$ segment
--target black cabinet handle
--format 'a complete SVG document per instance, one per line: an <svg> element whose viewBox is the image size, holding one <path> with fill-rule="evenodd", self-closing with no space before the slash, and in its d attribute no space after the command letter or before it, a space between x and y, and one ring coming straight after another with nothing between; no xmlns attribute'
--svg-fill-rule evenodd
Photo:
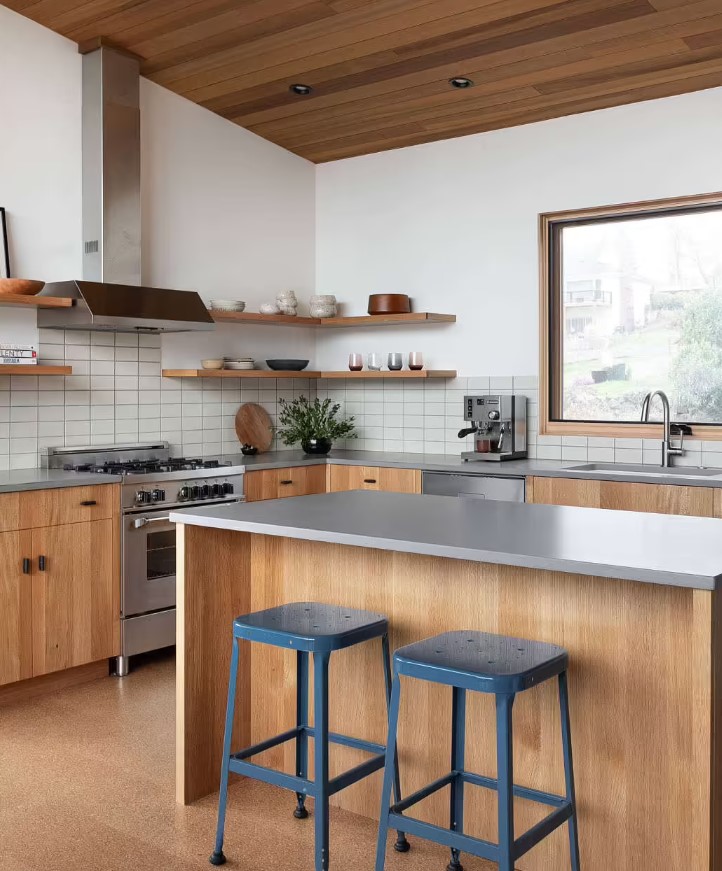
<svg viewBox="0 0 722 871"><path fill-rule="evenodd" d="M92 506L97 505L97 500L83 500L85 501L81 501L80 505L83 506Z"/></svg>
<svg viewBox="0 0 722 871"><path fill-rule="evenodd" d="M44 555L40 555L38 559L38 566L39 570L44 572L46 569L46 558Z"/></svg>
<svg viewBox="0 0 722 871"><path fill-rule="evenodd" d="M287 479L289 480L281 480L280 483L282 485L289 485L293 484L293 480Z"/></svg>
<svg viewBox="0 0 722 871"><path fill-rule="evenodd" d="M28 558L23 558L22 569L24 574L30 574L31 568L31 560Z"/></svg>
<svg viewBox="0 0 722 871"><path fill-rule="evenodd" d="M375 484L377 483L376 479L370 478L366 478L365 480L364 478L364 483L371 484Z"/></svg>

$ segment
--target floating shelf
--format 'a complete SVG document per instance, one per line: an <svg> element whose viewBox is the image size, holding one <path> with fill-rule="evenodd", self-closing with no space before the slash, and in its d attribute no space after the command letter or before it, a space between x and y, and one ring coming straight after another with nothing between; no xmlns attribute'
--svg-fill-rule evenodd
<svg viewBox="0 0 722 871"><path fill-rule="evenodd" d="M361 371L346 371L322 372L320 377L324 379L451 379L457 376L457 370L427 370L413 371L409 370L387 371L375 371L363 370Z"/></svg>
<svg viewBox="0 0 722 871"><path fill-rule="evenodd" d="M162 371L162 376L168 378L252 378L256 379L303 378L314 380L325 379L446 379L455 378L457 374L456 370L428 370L414 371L406 370L377 372L366 370L357 372L345 371L322 372L316 371L232 370L180 369L166 369Z"/></svg>
<svg viewBox="0 0 722 871"><path fill-rule="evenodd" d="M260 325L333 328L379 326L399 326L415 324L455 323L456 315L421 312L385 315L369 315L320 319L305 317L282 315L269 315L247 312L224 312L211 310L210 314L215 322L220 323L255 324Z"/></svg>
<svg viewBox="0 0 722 871"><path fill-rule="evenodd" d="M0 365L0 374L5 375L36 376L61 376L72 375L73 370L71 366L28 365L11 365Z"/></svg>
<svg viewBox="0 0 722 871"><path fill-rule="evenodd" d="M10 294L0 294L0 305L22 306L40 308L64 308L71 307L73 303L73 299L69 298L33 296Z"/></svg>
<svg viewBox="0 0 722 871"><path fill-rule="evenodd" d="M263 370L256 369L252 370L240 370L180 369L176 370L170 369L165 369L161 371L163 377L172 378L251 378L255 379L262 378L268 379L289 378L296 378L317 379L322 376L320 372L303 370L299 371L285 371Z"/></svg>

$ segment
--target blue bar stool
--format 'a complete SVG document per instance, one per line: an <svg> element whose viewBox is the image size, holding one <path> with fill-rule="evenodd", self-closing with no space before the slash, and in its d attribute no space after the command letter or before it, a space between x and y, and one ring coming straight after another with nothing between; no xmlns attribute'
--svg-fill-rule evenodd
<svg viewBox="0 0 722 871"><path fill-rule="evenodd" d="M567 683L568 653L555 645L471 631L446 633L400 649L394 655L394 676L389 718L389 728L375 871L384 871L386 834L391 827L451 848L451 860L447 871L461 871L460 856L462 852L498 863L499 871L514 871L514 862L558 827L568 822L572 871L579 871L579 854ZM453 687L451 772L390 807L400 701L400 679L402 675ZM566 790L564 798L513 784L512 709L516 694L554 677L558 677ZM464 767L466 704L466 690L495 694L497 727L497 779L467 772ZM497 790L499 844L464 835L464 788L466 784ZM446 786L451 786L450 829L402 816L404 811ZM514 795L554 808L547 816L519 837L515 837L513 805Z"/></svg>
<svg viewBox="0 0 722 871"><path fill-rule="evenodd" d="M315 799L315 870L326 871L329 867L329 797L384 767L386 755L383 745L329 732L329 660L332 653L372 639L381 638L387 703L390 699L391 679L387 617L374 613L318 603L293 603L238 617L233 624L233 645L230 673L215 849L209 860L212 865L224 865L223 843L229 771L288 789L296 793L297 803L294 816L301 820L309 815L305 807L306 796ZM243 639L297 651L297 720L295 728L233 754L231 748L239 654L239 642ZM296 777L247 761L253 756L292 740L296 743ZM329 742L371 753L372 758L329 780ZM312 653L314 670L314 726L308 724L309 658ZM308 737L314 738L315 756L314 780L308 778ZM392 778L396 801L401 797L398 770L394 753ZM405 852L410 848L404 834L400 831L394 848L399 852Z"/></svg>

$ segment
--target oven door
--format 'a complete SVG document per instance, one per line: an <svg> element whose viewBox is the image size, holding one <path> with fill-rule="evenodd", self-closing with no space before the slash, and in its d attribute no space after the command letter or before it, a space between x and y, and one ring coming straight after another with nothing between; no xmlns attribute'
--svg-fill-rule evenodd
<svg viewBox="0 0 722 871"><path fill-rule="evenodd" d="M176 526L168 520L168 508L154 511L123 515L123 546L122 593L121 605L122 616L127 617L174 607L176 597Z"/></svg>

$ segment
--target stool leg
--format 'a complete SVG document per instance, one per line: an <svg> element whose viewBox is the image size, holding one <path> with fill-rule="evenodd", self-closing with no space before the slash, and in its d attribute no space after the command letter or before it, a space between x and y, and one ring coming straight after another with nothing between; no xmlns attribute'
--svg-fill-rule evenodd
<svg viewBox="0 0 722 871"><path fill-rule="evenodd" d="M314 687L315 769L314 786L315 808L315 871L329 871L329 744L328 691L329 653L314 654Z"/></svg>
<svg viewBox="0 0 722 871"><path fill-rule="evenodd" d="M568 824L570 847L571 867L572 871L579 871L580 863L578 837L577 814L573 768L567 677L566 671L558 675L561 716L562 739L563 745L566 788L566 796L572 806L572 815L569 819Z"/></svg>
<svg viewBox="0 0 722 871"><path fill-rule="evenodd" d="M223 864L227 861L223 851L224 828L227 799L228 779L235 706L239 654L238 639L234 637L231 660L223 750L216 839L214 851L209 860L212 865L218 866Z"/></svg>
<svg viewBox="0 0 722 871"><path fill-rule="evenodd" d="M309 668L309 654L300 650L297 654L297 728L305 730L308 726ZM308 773L308 735L304 731L299 733L296 739L296 776L306 778ZM305 807L306 795L302 793L297 793L297 805L293 815L298 819L304 819L308 817L308 812Z"/></svg>
<svg viewBox="0 0 722 871"><path fill-rule="evenodd" d="M450 830L463 833L464 809L464 783L461 775L465 767L465 736L466 714L466 690L454 686L453 691L452 716L452 735L451 768L453 772L458 772L459 776L454 779L451 784L450 815ZM460 851L451 848L451 860L447 867L447 871L463 871L463 867L460 861Z"/></svg>
<svg viewBox="0 0 722 871"><path fill-rule="evenodd" d="M514 871L514 858L513 854L514 834L513 779L513 731L512 710L515 695L496 695L497 727L497 765L498 795L499 871Z"/></svg>
<svg viewBox="0 0 722 871"><path fill-rule="evenodd" d="M400 679L397 674L393 681L389 710L389 719L385 758L385 763L379 824L375 871L384 871L385 864L386 838L388 827L388 817L391 801L391 796L394 779L395 764L397 760L396 742L400 703Z"/></svg>
<svg viewBox="0 0 722 871"><path fill-rule="evenodd" d="M392 685L392 677L390 653L388 635L383 635L382 641L384 672L386 692L387 708L387 716L390 704ZM401 801L401 789L397 747L394 756L394 798L395 802ZM410 845L403 832L397 832L397 839L393 847L397 852L404 853L409 851Z"/></svg>

